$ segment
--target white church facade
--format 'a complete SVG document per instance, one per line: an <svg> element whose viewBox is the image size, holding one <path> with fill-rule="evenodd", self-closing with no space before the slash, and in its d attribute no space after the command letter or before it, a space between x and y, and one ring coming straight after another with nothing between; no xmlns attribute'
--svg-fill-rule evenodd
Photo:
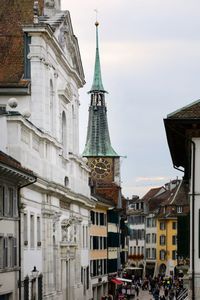
<svg viewBox="0 0 200 300"><path fill-rule="evenodd" d="M40 292L45 299L61 299L71 300L91 298L91 288L89 278L89 235L90 211L94 204L90 196L90 191L88 183L89 170L84 159L79 154L79 95L78 90L85 84L78 44L73 32L69 11L61 11L59 1L53 2L46 1L42 6L43 14L39 13L38 1L34 1L34 14L32 23L28 22L22 26L25 56L24 57L24 76L17 82L8 82L0 87L0 149L20 162L22 166L31 170L36 174L37 180L34 184L23 188L20 195L21 221L21 245L20 249L22 262L20 288L23 299L40 299ZM42 275L42 293L39 279Z"/></svg>

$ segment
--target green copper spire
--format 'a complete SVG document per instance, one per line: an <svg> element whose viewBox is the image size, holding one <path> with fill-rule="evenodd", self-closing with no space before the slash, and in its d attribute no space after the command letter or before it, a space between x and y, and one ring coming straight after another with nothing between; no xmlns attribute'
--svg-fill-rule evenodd
<svg viewBox="0 0 200 300"><path fill-rule="evenodd" d="M96 54L95 67L94 78L92 87L90 91L91 99L89 110L89 115L86 144L84 151L82 155L86 157L100 157L104 156L111 157L119 157L112 147L110 139L108 126L107 115L107 110L105 100L105 95L106 91L104 90L101 78L101 73L99 56L98 39L98 22L95 23L96 27Z"/></svg>
<svg viewBox="0 0 200 300"><path fill-rule="evenodd" d="M96 52L95 65L94 72L93 83L90 91L88 92L91 93L96 91L107 92L104 89L102 81L101 72L100 60L99 51L98 34L98 28L99 24L96 20L95 27L96 25Z"/></svg>

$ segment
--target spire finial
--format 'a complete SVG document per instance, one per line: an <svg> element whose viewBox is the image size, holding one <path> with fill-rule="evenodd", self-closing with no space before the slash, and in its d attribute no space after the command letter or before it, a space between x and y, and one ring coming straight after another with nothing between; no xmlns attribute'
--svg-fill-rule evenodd
<svg viewBox="0 0 200 300"><path fill-rule="evenodd" d="M98 10L96 9L94 10L96 14L96 19L95 24L96 28L99 24L98 19Z"/></svg>
<svg viewBox="0 0 200 300"><path fill-rule="evenodd" d="M98 30L99 22L97 20L97 16L98 12L96 8L94 11L96 12L96 20L95 24L96 28L96 54L95 63L94 74L92 87L89 93L96 92L101 92L106 93L106 91L104 89L101 76L101 68L100 64L99 47L98 34Z"/></svg>

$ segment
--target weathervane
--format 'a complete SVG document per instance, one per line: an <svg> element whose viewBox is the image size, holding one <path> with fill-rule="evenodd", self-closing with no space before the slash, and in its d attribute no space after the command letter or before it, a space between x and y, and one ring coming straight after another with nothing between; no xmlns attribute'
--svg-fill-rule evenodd
<svg viewBox="0 0 200 300"><path fill-rule="evenodd" d="M95 9L94 10L96 14L96 20L95 25L98 26L99 25L98 18L98 11L99 10Z"/></svg>

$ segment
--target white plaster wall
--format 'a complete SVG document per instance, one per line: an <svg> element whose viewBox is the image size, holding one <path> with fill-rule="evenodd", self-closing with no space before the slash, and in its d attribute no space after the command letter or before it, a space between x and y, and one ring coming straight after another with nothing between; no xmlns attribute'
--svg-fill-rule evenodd
<svg viewBox="0 0 200 300"><path fill-rule="evenodd" d="M200 269L199 246L199 220L200 200L200 167L199 169L200 163L200 138L193 138L193 140L195 144L196 151L195 152L195 199L194 206L195 204L194 213L195 222L194 243L194 253L195 271L195 275L196 273L198 277L200 273ZM192 213L192 196L190 196L190 210ZM190 194L192 194L192 183L193 177L190 183ZM192 217L190 220L190 232L192 232ZM190 247L191 255L190 257L192 257L192 243L190 243ZM190 174L193 174L192 170ZM192 163L192 159L191 159L191 165ZM191 269L191 265L190 263L190 267ZM191 168L193 167L192 165Z"/></svg>
<svg viewBox="0 0 200 300"><path fill-rule="evenodd" d="M21 199L25 206L21 213L27 212L28 219L28 238L30 242L30 214L34 215L36 225L36 217L41 215L41 236L42 244L40 248L36 246L31 250L29 241L28 247L23 245L23 229L22 233L22 276L30 275L34 265L44 276L44 291L46 299L64 299L64 295L61 295L61 263L60 259L61 221L73 214L82 218L82 225L88 226L88 247L83 249L80 240L77 249L81 256L80 263L85 266L89 265L89 214L87 201L90 201L90 190L88 184L88 172L85 161L79 155L79 131L78 127L79 121L79 98L78 89L80 85L74 75L61 62L60 58L51 43L51 39L47 39L42 33L33 33L29 56L31 63L31 95L17 96L18 105L15 110L23 114L27 111L31 111L31 115L28 121L22 116L0 117L0 124L3 129L0 133L0 147L8 154L14 157L25 167L33 171L38 176L38 182L32 187L24 188L21 192ZM66 113L67 123L67 142L66 157L63 154L61 114L64 109ZM53 249L52 238L54 234L57 250L58 284L54 286L53 267ZM53 129L51 125L51 112L49 100L50 96L50 80L52 80L53 86ZM74 284L74 290L71 295L75 298L69 300L81 299L82 287ZM60 96L60 91L65 90L67 83L71 89L70 99L66 99ZM60 199L69 203L69 208L60 208ZM0 104L7 104L9 96L4 97L0 96ZM65 176L69 178L69 185L64 189ZM81 194L84 200L80 204L79 199ZM35 244L37 235L35 226ZM73 279L74 273L74 268L71 274ZM12 110L8 106L6 110ZM88 294L86 299L90 299Z"/></svg>

